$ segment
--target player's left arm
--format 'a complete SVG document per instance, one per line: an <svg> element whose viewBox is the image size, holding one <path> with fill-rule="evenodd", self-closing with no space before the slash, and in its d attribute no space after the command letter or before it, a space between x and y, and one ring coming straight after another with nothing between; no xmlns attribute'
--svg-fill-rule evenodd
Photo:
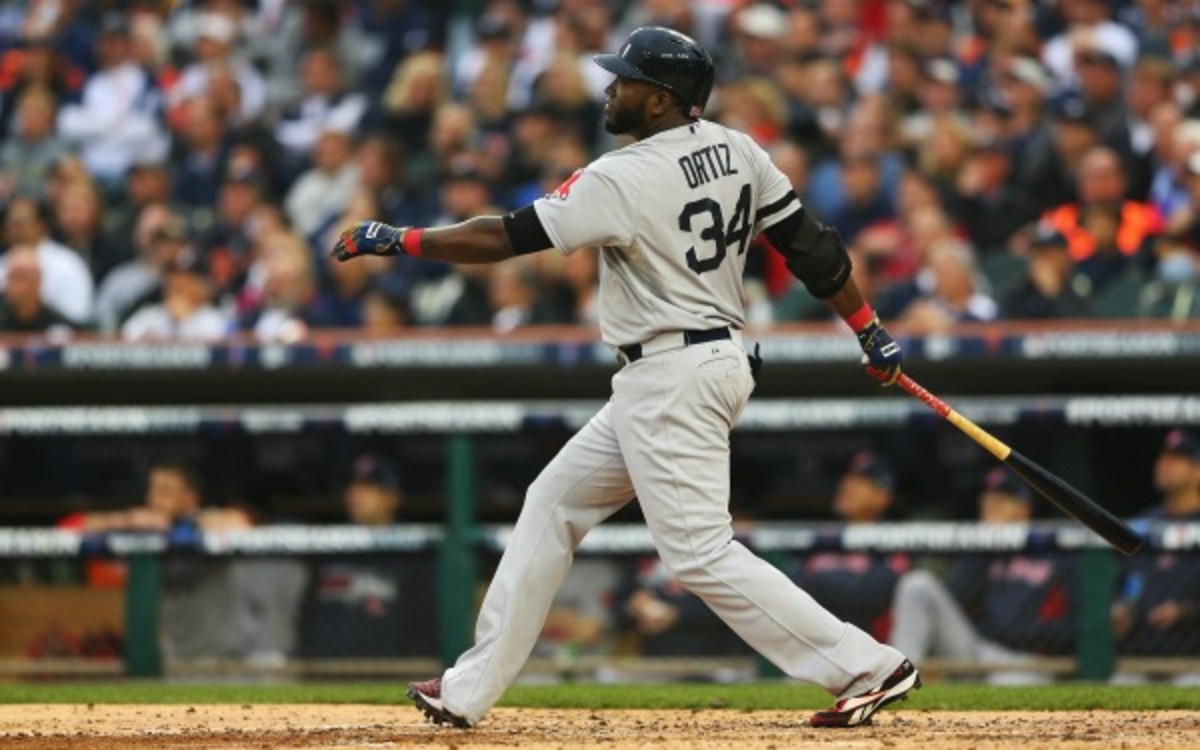
<svg viewBox="0 0 1200 750"><path fill-rule="evenodd" d="M341 233L332 253L338 260L344 261L365 255L392 256L402 254L461 264L495 263L519 255L551 248L552 244L531 205L503 216L482 216L448 226L435 228L395 227L376 221L359 222Z"/></svg>
<svg viewBox="0 0 1200 750"><path fill-rule="evenodd" d="M771 244L783 254L789 269L813 295L824 300L855 332L863 352L863 363L868 373L886 385L892 385L901 375L902 353L851 277L851 260L837 231L821 222L805 207L800 207L763 230Z"/></svg>

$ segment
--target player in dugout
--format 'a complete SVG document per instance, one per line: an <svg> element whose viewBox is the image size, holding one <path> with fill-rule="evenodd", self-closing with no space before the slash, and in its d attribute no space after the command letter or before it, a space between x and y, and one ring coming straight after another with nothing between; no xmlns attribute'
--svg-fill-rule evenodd
<svg viewBox="0 0 1200 750"><path fill-rule="evenodd" d="M595 61L615 77L605 90L604 127L633 141L576 171L557 190L506 216L484 216L439 228L394 227L371 220L346 229L332 251L338 259L400 254L456 263L490 263L552 248L565 253L601 247L600 332L622 366L612 379L613 397L563 448L531 486L478 618L475 644L441 677L410 685L408 694L431 721L465 728L478 724L515 679L534 646L543 621L586 533L637 496L658 552L672 576L714 610L740 637L791 677L821 686L838 699L833 707L809 718L814 727L847 727L867 724L876 711L921 685L918 671L902 653L832 615L777 569L734 540L729 507L730 433L754 387L752 363L742 340L746 319L743 273L750 241L762 232L785 257L790 271L844 319L858 337L868 372L889 385L900 376L901 351L850 277L851 262L839 235L804 208L788 180L750 136L701 117L715 79L712 58L695 40L665 27L635 29L617 53L597 55Z"/></svg>

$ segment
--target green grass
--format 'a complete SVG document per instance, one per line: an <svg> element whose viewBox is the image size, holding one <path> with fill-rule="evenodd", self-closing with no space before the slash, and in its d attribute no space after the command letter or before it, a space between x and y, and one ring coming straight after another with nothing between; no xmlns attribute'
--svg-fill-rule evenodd
<svg viewBox="0 0 1200 750"><path fill-rule="evenodd" d="M116 683L74 683L0 684L0 703L127 704L408 704L398 683L326 683L279 685L230 684L167 684L131 681ZM809 710L827 705L831 700L819 689L776 683L726 685L692 684L652 685L604 685L582 684L513 687L506 695L501 705L516 707L603 709L608 708L679 709L726 708L736 710ZM1173 709L1200 710L1200 689L1165 686L1118 686L1078 683L1047 686L1014 688L959 684L929 685L897 708L937 710L1156 710Z"/></svg>

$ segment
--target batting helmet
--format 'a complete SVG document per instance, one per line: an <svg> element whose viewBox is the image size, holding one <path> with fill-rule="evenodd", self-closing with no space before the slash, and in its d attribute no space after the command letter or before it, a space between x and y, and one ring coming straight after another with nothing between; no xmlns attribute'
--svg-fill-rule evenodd
<svg viewBox="0 0 1200 750"><path fill-rule="evenodd" d="M689 117L699 118L712 90L714 79L714 66L711 56L695 41L682 33L662 27L649 26L635 29L617 54L599 54L593 58L597 64L615 75L648 82L666 89L678 97Z"/></svg>

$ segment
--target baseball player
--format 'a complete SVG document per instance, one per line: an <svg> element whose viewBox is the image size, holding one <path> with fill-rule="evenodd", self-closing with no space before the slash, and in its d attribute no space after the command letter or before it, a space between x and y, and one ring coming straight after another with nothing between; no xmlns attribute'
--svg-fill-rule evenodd
<svg viewBox="0 0 1200 750"><path fill-rule="evenodd" d="M581 539L636 495L660 556L675 579L702 599L743 639L793 678L818 684L840 698L834 707L811 717L814 726L853 726L867 723L875 711L920 685L919 673L902 654L830 614L781 573L733 539L729 507L729 434L755 386L741 332L745 322L743 274L749 242L761 231L784 254L791 272L846 320L857 334L869 373L889 384L900 375L901 352L850 278L850 261L838 235L803 207L784 176L748 136L700 118L715 79L711 56L693 40L664 27L635 29L617 54L598 55L594 61L616 77L607 88L603 124L610 133L632 136L634 143L605 155L570 176L557 190L514 212L428 230L363 222L342 233L332 253L341 261L368 254L417 256L458 263L494 262L552 248L565 253L600 246L600 333L622 365L612 380L612 398L563 448L528 489L522 511L481 607L473 647L439 678L409 685L408 694L431 721L467 728L480 721L521 671Z"/></svg>

